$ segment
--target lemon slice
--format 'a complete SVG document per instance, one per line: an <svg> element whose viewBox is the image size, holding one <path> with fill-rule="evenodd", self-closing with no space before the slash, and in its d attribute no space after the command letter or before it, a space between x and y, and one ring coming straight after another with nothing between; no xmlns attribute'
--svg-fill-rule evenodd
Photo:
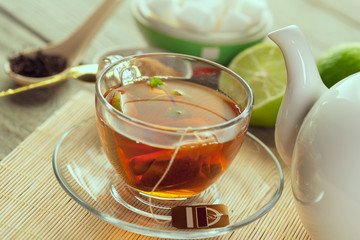
<svg viewBox="0 0 360 240"><path fill-rule="evenodd" d="M286 87L287 75L283 56L279 47L274 42L262 42L246 49L238 54L230 63L228 67L245 80L249 85L253 92L255 101L251 119L249 124L253 126L270 127L275 126L277 116ZM238 98L240 93L236 93L230 89L232 85L230 78L221 78L220 83L221 89L231 97Z"/></svg>

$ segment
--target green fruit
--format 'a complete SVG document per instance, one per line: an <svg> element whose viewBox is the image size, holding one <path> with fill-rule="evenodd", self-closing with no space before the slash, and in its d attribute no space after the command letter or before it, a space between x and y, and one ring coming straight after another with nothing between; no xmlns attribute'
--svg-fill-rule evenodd
<svg viewBox="0 0 360 240"><path fill-rule="evenodd" d="M287 74L285 64L282 53L279 47L272 42L262 42L246 49L238 54L231 62L228 67L235 72L247 82L252 90L254 95L254 106L250 123L251 126L271 127L275 126L277 116L286 87ZM229 96L233 96L237 93L231 92L231 84L228 79L220 79L220 85L225 86L223 91L227 91L230 92ZM225 88L227 84L229 87Z"/></svg>
<svg viewBox="0 0 360 240"><path fill-rule="evenodd" d="M339 81L352 74L360 71L360 43L346 43L344 44L338 45L331 48L325 52L318 58L317 62L317 66L321 77L325 85L329 88L335 84Z"/></svg>
<svg viewBox="0 0 360 240"><path fill-rule="evenodd" d="M118 91L117 90L114 94L113 99L112 97L111 105L115 108L120 111L122 111L121 104L121 93Z"/></svg>

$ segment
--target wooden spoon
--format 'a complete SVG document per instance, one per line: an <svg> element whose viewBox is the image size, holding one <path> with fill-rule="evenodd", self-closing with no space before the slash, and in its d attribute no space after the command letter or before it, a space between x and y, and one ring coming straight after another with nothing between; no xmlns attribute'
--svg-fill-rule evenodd
<svg viewBox="0 0 360 240"><path fill-rule="evenodd" d="M53 43L41 48L25 50L22 54L31 57L35 55L39 50L44 54L61 56L67 60L67 66L65 70L58 74L67 75L63 72L68 72L70 68L78 64L83 53L95 35L102 26L115 10L116 8L123 0L104 0L102 4L97 9L74 33L64 40L58 43ZM12 71L9 61L6 61L4 67L5 71L12 80L18 84L23 85L27 85L45 81L50 79L54 79L54 75L46 77L30 77L18 74ZM54 81L50 85L51 81L47 84L47 87L60 81Z"/></svg>

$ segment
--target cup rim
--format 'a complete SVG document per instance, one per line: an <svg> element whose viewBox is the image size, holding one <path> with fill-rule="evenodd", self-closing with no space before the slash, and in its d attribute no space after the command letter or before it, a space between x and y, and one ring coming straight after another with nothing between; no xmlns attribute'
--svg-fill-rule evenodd
<svg viewBox="0 0 360 240"><path fill-rule="evenodd" d="M115 116L123 118L130 122L134 123L141 126L162 131L171 132L182 132L191 133L196 132L223 129L232 125L244 119L251 114L252 109L254 105L254 96L252 91L250 87L246 81L233 71L218 63L199 57L185 54L173 53L145 53L143 54L131 55L123 58L114 62L109 64L98 76L96 80L95 87L95 94L102 104L106 106L106 110ZM243 86L247 94L247 104L240 114L233 118L224 122L218 124L206 126L198 127L191 127L190 129L185 127L172 127L156 124L151 123L138 119L134 118L123 113L114 108L104 97L101 93L100 86L100 81L108 71L121 62L126 61L137 58L143 58L145 57L176 57L186 59L190 59L207 64L211 65L229 74L240 82Z"/></svg>

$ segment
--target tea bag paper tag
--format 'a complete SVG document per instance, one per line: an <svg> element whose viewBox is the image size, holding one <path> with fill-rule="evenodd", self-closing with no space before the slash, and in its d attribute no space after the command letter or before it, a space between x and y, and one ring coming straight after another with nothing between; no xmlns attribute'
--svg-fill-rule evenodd
<svg viewBox="0 0 360 240"><path fill-rule="evenodd" d="M222 204L217 204L213 205L200 205L178 206L171 209L172 221L172 225L177 228L182 229L196 229L217 228L224 227L229 225L229 221L228 210L226 206Z"/></svg>

